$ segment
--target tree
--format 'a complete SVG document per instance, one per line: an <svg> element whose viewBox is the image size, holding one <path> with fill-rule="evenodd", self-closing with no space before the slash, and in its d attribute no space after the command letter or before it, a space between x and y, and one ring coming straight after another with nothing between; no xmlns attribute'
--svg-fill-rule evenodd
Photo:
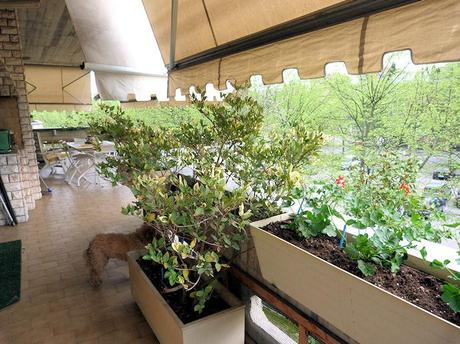
<svg viewBox="0 0 460 344"><path fill-rule="evenodd" d="M419 167L423 168L432 156L442 154L447 154L449 162L454 162L454 156L458 156L454 148L460 144L460 100L460 64L451 64L444 67L429 67L417 73L413 79L402 82L399 88L399 95L393 105L394 110L384 118L382 131L395 148L406 147L413 152L422 151L424 155Z"/></svg>
<svg viewBox="0 0 460 344"><path fill-rule="evenodd" d="M285 131L299 124L314 130L319 130L323 131L328 129L328 122L324 120L325 110L331 98L327 96L328 91L323 82L314 80L310 81L302 81L298 80L281 85L268 86L261 90L255 93L259 103L263 105L266 116L265 123L266 129L271 130Z"/></svg>
<svg viewBox="0 0 460 344"><path fill-rule="evenodd" d="M349 77L337 75L326 81L334 95L338 100L338 113L339 131L346 140L355 147L358 154L362 159L385 142L385 137L379 136L379 130L383 125L383 120L388 113L394 96L397 92L398 86L398 82L402 79L403 71L396 69L393 64L383 70L382 73L361 75L357 82L353 82Z"/></svg>

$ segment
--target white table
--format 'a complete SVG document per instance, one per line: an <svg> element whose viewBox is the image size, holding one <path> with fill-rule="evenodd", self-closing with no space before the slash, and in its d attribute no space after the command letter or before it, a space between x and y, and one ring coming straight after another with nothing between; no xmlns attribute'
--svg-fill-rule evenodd
<svg viewBox="0 0 460 344"><path fill-rule="evenodd" d="M93 170L98 162L103 161L108 156L116 155L116 153L113 142L107 141L103 141L97 150L96 146L90 143L80 142L70 142L66 143L68 158L70 163L65 173L66 180L70 185L73 181L79 187L82 179L92 183L87 177L88 173ZM98 176L96 172L96 178ZM96 179L94 183L97 183Z"/></svg>

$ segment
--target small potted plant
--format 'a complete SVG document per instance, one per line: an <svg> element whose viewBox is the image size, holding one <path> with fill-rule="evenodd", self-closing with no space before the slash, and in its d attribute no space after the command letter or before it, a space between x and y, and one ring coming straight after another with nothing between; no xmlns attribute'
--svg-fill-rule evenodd
<svg viewBox="0 0 460 344"><path fill-rule="evenodd" d="M202 176L199 181L193 182L180 175L170 174L163 178L147 176L136 178L132 185L137 201L126 208L126 213L134 214L143 213L144 221L152 226L156 236L152 243L148 244L145 252L130 252L128 259L132 290L135 299L161 343L244 343L244 306L217 281L217 274L229 266L222 259L221 254L227 247L236 247L245 237L244 233L250 214L244 207L244 188L230 193L226 192L222 170L216 170L207 177Z"/></svg>
<svg viewBox="0 0 460 344"><path fill-rule="evenodd" d="M349 176L305 189L301 188L293 189L287 200L302 200L299 212L262 220L251 224L251 233L254 240L262 274L264 279L340 330L359 342L377 342L455 343L460 333L460 317L452 306L458 301L457 272L451 271L453 277L447 287L443 287L443 282L430 275L401 264L407 263L409 249L416 247L417 241L423 239L440 240L443 234L419 213L423 208L423 202L413 191L413 160L401 161L399 157L382 155L379 161L370 166L364 164ZM443 269L449 262L434 261L433 267ZM356 227L355 235L348 235L345 225ZM422 247L421 256L426 257L427 251ZM425 264L425 270L433 272L429 264ZM440 300L441 296L450 302L444 304ZM437 307L437 313L433 314L430 307ZM432 303L427 310L426 302Z"/></svg>

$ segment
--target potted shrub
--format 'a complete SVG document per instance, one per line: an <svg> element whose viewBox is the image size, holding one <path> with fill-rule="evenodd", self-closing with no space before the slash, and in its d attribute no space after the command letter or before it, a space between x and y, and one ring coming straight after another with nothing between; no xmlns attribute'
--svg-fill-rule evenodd
<svg viewBox="0 0 460 344"><path fill-rule="evenodd" d="M400 161L399 157L382 155L379 161L371 166L361 165L348 178L340 177L334 182L307 189L299 188L292 190L289 201L302 199L299 213L287 214L251 223L251 229L263 278L358 342L456 343L460 334L460 316L455 311L459 301L458 273L452 270L450 282L443 287L443 282L429 275L403 265L407 258L407 250L412 247L421 239L439 240L442 234L435 230L421 213L423 203L412 190L412 183L415 177L412 160ZM348 240L343 227L335 228L336 218L341 218L347 225L358 228L357 236L352 240ZM433 261L433 267L443 269L449 262ZM426 257L426 251L422 249L421 255ZM441 299L448 303L443 305Z"/></svg>
<svg viewBox="0 0 460 344"><path fill-rule="evenodd" d="M124 214L138 215L153 228L155 238L146 248L145 252L131 252L128 258L133 295L161 343L244 343L244 307L217 281L218 275L228 267L222 255L229 250L238 251L247 238L246 229L253 211L268 214L274 209L278 211L281 194L268 200L264 197L274 188L287 190L296 178L295 167L301 164L319 148L321 134L309 134L299 127L287 137L274 136L264 137L261 133L263 114L261 106L242 90L225 96L221 104L206 104L204 94L191 100L200 116L194 119L180 122L176 128L153 128L140 121L131 120L119 107L101 105L102 115L98 114L92 124L92 132L100 139L111 139L119 155L99 164L99 171L114 183L121 183L130 187L137 200L123 209ZM187 170L193 172L188 177L180 173ZM284 165L279 156L289 162Z"/></svg>
<svg viewBox="0 0 460 344"><path fill-rule="evenodd" d="M233 193L226 193L221 171L216 171L214 175L191 184L183 176L171 174L164 178L150 177L135 179L132 188L136 193L137 202L126 209L128 213L144 212L144 220L151 225L157 236L146 248L145 252L130 252L128 259L132 292L135 299L159 340L163 343L244 343L244 306L216 281L217 274L228 266L221 260L221 252L227 247L238 244L244 237L244 230L250 214L243 208L244 195L241 190ZM167 184L175 185L175 188L166 187Z"/></svg>

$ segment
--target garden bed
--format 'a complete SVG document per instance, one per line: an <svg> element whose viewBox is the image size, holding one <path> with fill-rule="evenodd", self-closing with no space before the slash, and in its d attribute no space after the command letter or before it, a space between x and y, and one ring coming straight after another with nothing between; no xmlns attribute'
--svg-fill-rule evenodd
<svg viewBox="0 0 460 344"><path fill-rule="evenodd" d="M163 298L184 324L194 321L230 308L230 306L216 293L213 294L206 304L206 307L202 313L197 313L194 309L194 300L188 295L184 295L183 290L167 293L161 292L166 288L170 288L170 286L165 285L165 281L162 277L162 267L157 264L152 264L152 262L144 260L140 257L137 261L142 270L148 278L160 293Z"/></svg>
<svg viewBox="0 0 460 344"><path fill-rule="evenodd" d="M407 266L402 266L400 271L394 276L388 268L378 269L374 276L364 277L358 268L356 262L349 259L339 247L337 238L323 237L319 237L302 240L291 230L282 227L291 221L287 220L268 224L263 229L276 236L298 247L303 249L328 262L357 276L410 302L440 317L457 325L460 325L460 315L453 312L446 303L442 301L440 297L443 283L442 281L430 275Z"/></svg>

